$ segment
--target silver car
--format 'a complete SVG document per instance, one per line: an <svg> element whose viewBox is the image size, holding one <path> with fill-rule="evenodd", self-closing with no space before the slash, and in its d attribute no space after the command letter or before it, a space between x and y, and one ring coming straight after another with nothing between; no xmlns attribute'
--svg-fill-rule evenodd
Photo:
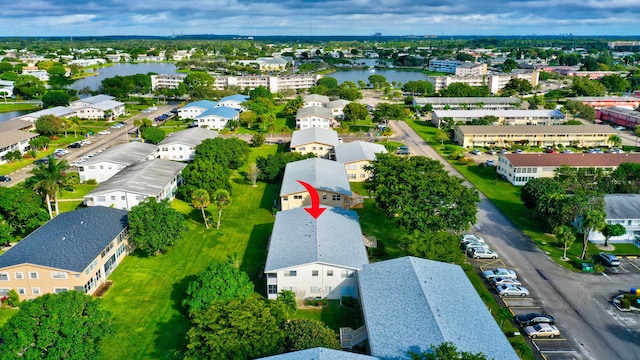
<svg viewBox="0 0 640 360"><path fill-rule="evenodd" d="M490 249L486 248L476 248L471 251L471 252L470 256L475 259L494 259L498 258L498 254L494 251Z"/></svg>

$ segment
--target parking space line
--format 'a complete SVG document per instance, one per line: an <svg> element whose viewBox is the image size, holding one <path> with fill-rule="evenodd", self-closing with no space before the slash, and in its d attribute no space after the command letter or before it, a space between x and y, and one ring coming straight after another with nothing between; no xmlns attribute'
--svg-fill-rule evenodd
<svg viewBox="0 0 640 360"><path fill-rule="evenodd" d="M640 271L640 267L636 266L634 263L629 260L632 257L626 257L625 259L628 263L639 271Z"/></svg>
<svg viewBox="0 0 640 360"><path fill-rule="evenodd" d="M609 276L607 274L603 272L602 275L608 279L610 281L614 281L612 280L611 280Z"/></svg>

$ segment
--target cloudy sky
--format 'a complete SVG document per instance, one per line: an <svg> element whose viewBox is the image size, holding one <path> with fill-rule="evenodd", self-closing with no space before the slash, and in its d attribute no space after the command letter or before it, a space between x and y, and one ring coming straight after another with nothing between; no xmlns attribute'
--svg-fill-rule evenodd
<svg viewBox="0 0 640 360"><path fill-rule="evenodd" d="M546 35L571 33L575 35L640 35L638 0L375 0L126 0L0 0L0 36L158 35L167 36L172 34L265 35L369 35L379 32L385 35L528 35L533 34Z"/></svg>

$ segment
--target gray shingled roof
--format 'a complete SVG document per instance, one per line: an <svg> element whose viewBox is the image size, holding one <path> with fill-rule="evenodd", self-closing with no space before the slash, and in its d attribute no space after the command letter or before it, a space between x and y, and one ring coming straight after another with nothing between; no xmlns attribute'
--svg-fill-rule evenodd
<svg viewBox="0 0 640 360"><path fill-rule="evenodd" d="M113 146L91 158L83 163L84 166L102 162L109 162L118 164L122 164L126 166L146 159L157 150L157 146L149 143L135 142L128 142L130 143L121 144Z"/></svg>
<svg viewBox="0 0 640 360"><path fill-rule="evenodd" d="M337 99L339 100L334 100L329 102L325 104L325 107L329 109L339 108L343 108L350 103L350 101L341 99Z"/></svg>
<svg viewBox="0 0 640 360"><path fill-rule="evenodd" d="M100 253L127 225L127 211L118 209L103 207L90 207L60 214L30 234L5 253L0 256L0 268L12 266L26 263L77 272L83 271Z"/></svg>
<svg viewBox="0 0 640 360"><path fill-rule="evenodd" d="M16 118L9 120L0 122L0 133L3 132L11 130L23 130L32 128L34 125L34 123L29 121L21 120L17 118Z"/></svg>
<svg viewBox="0 0 640 360"><path fill-rule="evenodd" d="M482 301L460 266L429 260L412 257L405 257L367 265L358 272L358 278L362 308L368 335L371 354L386 359L410 359L406 351L425 351L432 345L436 346L444 342L452 342L458 350L475 353L480 352L496 360L515 360L520 359Z"/></svg>
<svg viewBox="0 0 640 360"><path fill-rule="evenodd" d="M88 107L99 109L104 111L112 109L124 105L124 103L113 100L106 100L108 101L104 101L96 103Z"/></svg>
<svg viewBox="0 0 640 360"><path fill-rule="evenodd" d="M640 219L640 194L607 194L604 196L605 202L606 219Z"/></svg>
<svg viewBox="0 0 640 360"><path fill-rule="evenodd" d="M318 347L316 348L308 349L261 358L263 360L368 360L379 359L379 358L366 355L331 349Z"/></svg>
<svg viewBox="0 0 640 360"><path fill-rule="evenodd" d="M269 245L265 268L264 272L271 272L305 264L316 263L328 264L353 269L361 269L368 261L359 220L356 212L328 206L321 206L327 209L316 219L312 218L302 207L278 212L275 221Z"/></svg>
<svg viewBox="0 0 640 360"><path fill-rule="evenodd" d="M531 125L503 126L490 125L460 125L455 128L466 135L479 134L496 134L500 135L507 134L522 135L535 134L602 134L611 135L616 134L616 131L608 125L545 125L547 126Z"/></svg>
<svg viewBox="0 0 640 360"><path fill-rule="evenodd" d="M28 118L32 118L37 119L42 116L47 115L53 115L59 117L66 116L75 113L76 110L62 106L57 106L57 107L45 109L34 112L20 116L18 119Z"/></svg>
<svg viewBox="0 0 640 360"><path fill-rule="evenodd" d="M309 128L305 129L299 130L293 132L292 139L289 147L296 147L302 145L313 143L317 143L324 144L331 146L335 146L339 143L337 131L333 130L320 128Z"/></svg>
<svg viewBox="0 0 640 360"><path fill-rule="evenodd" d="M194 127L196 128L192 128L168 134L166 138L159 143L158 146L162 146L174 144L181 144L191 146L196 146L202 143L203 140L216 138L218 135L218 131L198 127Z"/></svg>
<svg viewBox="0 0 640 360"><path fill-rule="evenodd" d="M329 102L330 101L328 97L324 95L314 94L310 94L303 97L303 102L306 103L314 101L323 103L324 104Z"/></svg>
<svg viewBox="0 0 640 360"><path fill-rule="evenodd" d="M38 136L40 134L27 132L19 130L11 130L5 131L0 133L0 149L11 146L20 142L24 140L29 140Z"/></svg>
<svg viewBox="0 0 640 360"><path fill-rule="evenodd" d="M100 184L85 197L91 197L115 191L122 191L145 195L151 197L157 197L164 187L179 173L187 166L187 164L158 159L154 159L149 161L140 162L126 167L104 182Z"/></svg>
<svg viewBox="0 0 640 360"><path fill-rule="evenodd" d="M305 188L296 180L300 180L308 183L318 190L324 190L349 196L352 195L345 166L341 163L329 160L317 158L312 158L289 163L286 165L280 193L280 196L284 196L305 191Z"/></svg>
<svg viewBox="0 0 640 360"><path fill-rule="evenodd" d="M112 96L107 95L103 94L99 94L101 95L97 95L74 101L73 103L85 102L87 103L94 104L94 105L102 102L109 101L113 100L115 98Z"/></svg>
<svg viewBox="0 0 640 360"><path fill-rule="evenodd" d="M297 111L296 118L297 119L305 118L313 116L321 117L329 119L333 119L333 115L330 109L324 107L314 106L305 107L301 108Z"/></svg>
<svg viewBox="0 0 640 360"><path fill-rule="evenodd" d="M361 141L355 141L353 142L339 144L335 146L336 161L345 164L358 161L367 160L372 161L376 158L375 154L380 153L387 153L386 149L383 145Z"/></svg>

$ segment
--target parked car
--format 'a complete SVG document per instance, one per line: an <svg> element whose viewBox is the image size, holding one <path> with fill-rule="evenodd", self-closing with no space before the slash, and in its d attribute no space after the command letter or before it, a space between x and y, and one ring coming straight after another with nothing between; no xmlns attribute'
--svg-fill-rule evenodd
<svg viewBox="0 0 640 360"><path fill-rule="evenodd" d="M601 262L603 265L611 267L617 266L621 265L619 260L615 255L608 253L607 253L602 252L597 255L597 260Z"/></svg>
<svg viewBox="0 0 640 360"><path fill-rule="evenodd" d="M485 241L482 237L472 234L464 234L462 237L461 243L462 242L479 242L484 243Z"/></svg>
<svg viewBox="0 0 640 360"><path fill-rule="evenodd" d="M523 327L531 326L536 324L545 323L552 325L554 324L554 317L550 315L541 313L530 313L526 314L520 315L515 316L515 319L518 324Z"/></svg>
<svg viewBox="0 0 640 360"><path fill-rule="evenodd" d="M621 149L617 148L613 148L606 151L609 153L623 153L625 152Z"/></svg>
<svg viewBox="0 0 640 360"><path fill-rule="evenodd" d="M8 176L3 175L1 176L0 177L0 182L10 182L12 179Z"/></svg>
<svg viewBox="0 0 640 360"><path fill-rule="evenodd" d="M480 155L481 152L479 151L481 150L475 149L469 152L474 155Z"/></svg>
<svg viewBox="0 0 640 360"><path fill-rule="evenodd" d="M553 338L560 335L558 328L554 325L544 323L541 323L525 327L525 332L530 338L545 337Z"/></svg>
<svg viewBox="0 0 640 360"><path fill-rule="evenodd" d="M497 277L513 278L517 278L517 275L515 271L509 269L503 268L498 268L489 270L483 272L483 277L486 279L491 279Z"/></svg>
<svg viewBox="0 0 640 360"><path fill-rule="evenodd" d="M517 279L513 278L501 277L498 277L491 279L490 282L493 287L497 287L503 285L509 285L520 286L521 282Z"/></svg>
<svg viewBox="0 0 640 360"><path fill-rule="evenodd" d="M556 153L556 150L552 148L546 148L545 151L545 153Z"/></svg>
<svg viewBox="0 0 640 360"><path fill-rule="evenodd" d="M521 149L515 149L517 150L513 151L513 153L518 154L522 154L525 152Z"/></svg>
<svg viewBox="0 0 640 360"><path fill-rule="evenodd" d="M98 133L98 134L103 135L108 135L112 133L108 130L103 130L99 132Z"/></svg>
<svg viewBox="0 0 640 360"><path fill-rule="evenodd" d="M496 153L496 150L492 149L489 149L487 152L487 154L492 155L496 155L497 151Z"/></svg>
<svg viewBox="0 0 640 360"><path fill-rule="evenodd" d="M403 155L408 155L410 154L408 146L402 145L403 146L399 146L396 152L396 154Z"/></svg>
<svg viewBox="0 0 640 360"><path fill-rule="evenodd" d="M519 296L524 297L529 295L529 291L525 288L520 286L512 285L501 285L496 288L496 289L499 295L504 297L509 296Z"/></svg>
<svg viewBox="0 0 640 360"><path fill-rule="evenodd" d="M478 242L467 242L469 243L464 243L462 244L462 248L468 251L471 251L475 249L481 249L479 248L487 249L489 248L487 244Z"/></svg>
<svg viewBox="0 0 640 360"><path fill-rule="evenodd" d="M569 149L566 149L564 150L560 153L568 154L572 154L573 152L573 151Z"/></svg>
<svg viewBox="0 0 640 360"><path fill-rule="evenodd" d="M79 142L76 142L71 144L70 143L69 148L81 148L82 146L83 145Z"/></svg>
<svg viewBox="0 0 640 360"><path fill-rule="evenodd" d="M509 152L505 149L501 149L499 152L499 154L506 154Z"/></svg>
<svg viewBox="0 0 640 360"><path fill-rule="evenodd" d="M490 167L494 167L495 165L495 161L492 159L490 159L485 162L485 166Z"/></svg>
<svg viewBox="0 0 640 360"><path fill-rule="evenodd" d="M494 259L498 258L498 256L497 252L487 248L474 248L471 253L471 257L475 259Z"/></svg>
<svg viewBox="0 0 640 360"><path fill-rule="evenodd" d="M41 158L34 161L33 164L48 164L49 160L49 158L47 157L43 157L45 158Z"/></svg>

